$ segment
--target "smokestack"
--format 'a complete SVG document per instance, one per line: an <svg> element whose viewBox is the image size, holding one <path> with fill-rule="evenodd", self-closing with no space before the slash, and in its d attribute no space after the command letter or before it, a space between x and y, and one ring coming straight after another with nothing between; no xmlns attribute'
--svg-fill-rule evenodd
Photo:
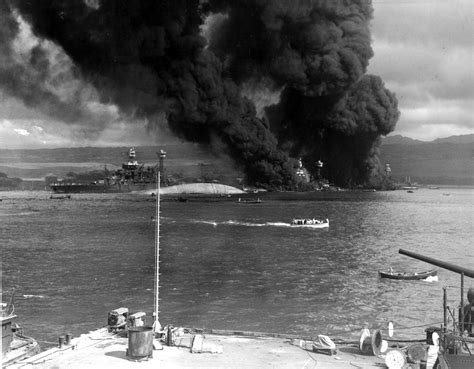
<svg viewBox="0 0 474 369"><path fill-rule="evenodd" d="M380 78L364 74L373 53L370 44L369 24L373 11L369 0L344 1L236 0L175 0L118 2L114 0L71 2L52 0L47 2L11 0L10 15L14 11L31 25L35 34L60 46L71 59L78 71L97 88L103 101L112 101L125 113L154 122L152 118L164 114L172 131L179 137L205 145L214 150L223 148L245 172L247 183L272 188L289 188L295 185L294 158L302 156L305 163L314 163L308 169L318 176L317 157L326 163L327 178L339 185L363 184L376 171L382 172L376 157L378 138L393 130L399 115L395 96L385 88ZM281 91L279 103L267 107L264 118L257 117L255 105L241 93L243 85L250 86L256 91ZM15 33L14 20L5 35L10 44ZM29 89L13 88L18 96L26 96ZM16 87L23 83L18 74L5 73L16 78ZM38 106L46 106L36 101L29 101ZM203 32L204 20L208 28Z"/></svg>
<svg viewBox="0 0 474 369"><path fill-rule="evenodd" d="M318 160L317 164L316 162L317 170L316 176L319 181L321 178L321 171L323 166L323 162L320 160Z"/></svg>

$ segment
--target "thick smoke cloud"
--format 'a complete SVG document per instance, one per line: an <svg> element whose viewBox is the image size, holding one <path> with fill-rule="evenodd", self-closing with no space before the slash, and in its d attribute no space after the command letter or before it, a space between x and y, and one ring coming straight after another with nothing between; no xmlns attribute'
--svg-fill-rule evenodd
<svg viewBox="0 0 474 369"><path fill-rule="evenodd" d="M227 20L220 25L219 31L212 34L211 47L216 54L226 57L232 75L239 80L264 76L270 76L275 83L292 88L307 96L320 96L344 91L365 72L369 59L373 54L370 44L370 35L367 23L373 13L370 2L366 0L351 1L341 0L316 0L304 1L300 0L236 1L215 0L210 2L214 7L229 14Z"/></svg>
<svg viewBox="0 0 474 369"><path fill-rule="evenodd" d="M15 32L15 22L8 12L18 12L32 27L37 36L59 44L70 57L86 80L97 88L103 101L113 101L124 112L147 118L166 112L169 126L177 135L196 142L228 148L228 152L245 170L248 182L271 187L291 187L295 182L292 157L303 157L305 165L312 169L318 159L325 160L328 178L340 184L364 183L374 170L373 158L378 137L393 130L398 115L396 99L383 85L379 77L363 76L372 53L368 23L372 15L370 1L294 1L286 0L208 1L187 0L159 1L126 1L108 0L68 1L64 0L36 1L13 1L4 8L9 27L0 36L11 40ZM253 103L242 95L243 83L278 90L284 89L279 103L267 109L267 119L258 119ZM204 21L219 16L219 22L213 22L204 39L202 28ZM21 88L10 83L10 89L20 95L25 93ZM41 64L42 56L40 52L34 63Z"/></svg>
<svg viewBox="0 0 474 369"><path fill-rule="evenodd" d="M106 105L98 104L98 94L96 90L82 79L81 72L63 52L52 41L35 39L31 34L31 29L11 6L4 0L0 2L0 87L3 93L13 98L21 100L26 107L33 108L52 118L69 123L79 129L81 121L90 121L90 126L80 135L92 137L99 132L104 129L104 121L113 121L117 116L117 111Z"/></svg>
<svg viewBox="0 0 474 369"><path fill-rule="evenodd" d="M373 54L370 43L369 21L372 15L372 8L369 1L320 0L306 1L279 0L271 1L234 1L216 0L211 2L212 7L229 15L217 24L211 33L210 48L224 60L234 80L241 82L253 81L256 85L260 83L277 89L284 87L280 103L267 109L272 131L277 137L280 148L294 157L302 156L306 167L316 172L316 160L321 159L326 165L325 175L337 183L347 185L365 183L378 167L375 147L381 134L385 135L393 130L399 115L396 97L384 87L380 78L364 75L370 58Z"/></svg>

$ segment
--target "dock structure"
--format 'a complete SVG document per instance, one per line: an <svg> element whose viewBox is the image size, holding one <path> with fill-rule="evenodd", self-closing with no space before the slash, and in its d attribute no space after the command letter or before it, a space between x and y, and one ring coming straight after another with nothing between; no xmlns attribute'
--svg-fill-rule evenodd
<svg viewBox="0 0 474 369"><path fill-rule="evenodd" d="M125 336L112 333L104 328L71 339L70 344L50 349L14 365L8 368L60 369L64 368L71 369L105 368L126 369L138 367L142 369L155 368L179 369L184 368L220 368L224 369L241 368L255 369L270 368L292 369L311 368L339 369L356 367L361 368L376 368L384 367L384 359L374 356L362 355L356 345L338 345L337 353L331 354L317 353L303 345L302 341L289 338L236 335L201 334L184 336L171 347L154 340L152 356L138 362L127 356L129 342Z"/></svg>

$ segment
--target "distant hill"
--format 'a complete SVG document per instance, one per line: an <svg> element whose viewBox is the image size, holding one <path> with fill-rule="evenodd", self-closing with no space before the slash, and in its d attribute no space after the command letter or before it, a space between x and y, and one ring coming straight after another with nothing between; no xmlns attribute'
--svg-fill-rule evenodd
<svg viewBox="0 0 474 369"><path fill-rule="evenodd" d="M470 144L474 143L474 134L469 134L471 135L464 135L452 136L445 138L440 138L433 141L435 143L443 143L464 144Z"/></svg>
<svg viewBox="0 0 474 369"><path fill-rule="evenodd" d="M424 142L422 141L409 138L399 135L393 135L395 136L390 136L383 138L382 144L385 145L395 145L393 144L402 145L414 145L419 144Z"/></svg>
<svg viewBox="0 0 474 369"><path fill-rule="evenodd" d="M69 172L80 173L106 169L112 171L121 167L122 163L127 162L129 147L79 147L76 148L36 149L12 150L0 149L0 173L5 173L9 178L36 179L42 179L49 174L59 177L65 177ZM171 175L177 178L186 178L221 179L227 183L235 184L236 178L242 175L231 164L221 157L218 157L198 144L183 142L184 143L155 146L147 146L135 147L138 162L147 166L157 165L159 161L158 152L162 149L168 152L164 163L165 165L166 175Z"/></svg>
<svg viewBox="0 0 474 369"><path fill-rule="evenodd" d="M390 136L383 139L380 149L380 158L382 163L389 163L392 170L392 176L396 181L403 182L408 175L412 181L425 184L431 184L474 185L474 135L453 136L432 141L426 142L415 140L397 135L399 136Z"/></svg>
<svg viewBox="0 0 474 369"><path fill-rule="evenodd" d="M474 143L474 134L470 134L468 135L460 135L443 138L436 139L428 142L414 139L406 137L399 135L388 136L383 138L382 143L384 145L402 144L403 145L413 145L431 143L442 143L465 144L470 144Z"/></svg>
<svg viewBox="0 0 474 369"><path fill-rule="evenodd" d="M382 163L389 163L392 170L392 176L396 181L403 182L408 175L414 181L424 184L474 185L474 135L454 136L425 142L397 135L383 138L380 150L380 159ZM30 150L10 150L0 149L0 173L5 173L9 178L42 179L47 175L64 176L69 172L78 173L104 169L115 170L128 160L128 147L82 147L77 148L42 149ZM167 151L165 166L167 175L174 175L178 178L202 178L210 180L217 179L223 183L234 185L241 174L234 168L231 162L216 156L195 144L183 143L170 145L136 147L138 161L147 165L155 165L158 161L157 152L161 149Z"/></svg>

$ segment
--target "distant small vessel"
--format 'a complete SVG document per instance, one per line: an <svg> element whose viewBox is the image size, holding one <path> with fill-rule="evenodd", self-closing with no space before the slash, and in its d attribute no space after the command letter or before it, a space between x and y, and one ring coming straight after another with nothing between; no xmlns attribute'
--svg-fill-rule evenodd
<svg viewBox="0 0 474 369"><path fill-rule="evenodd" d="M387 272L378 271L381 278L395 279L400 280L416 280L425 279L428 277L437 275L437 271L438 270L434 269L429 271L410 273L406 272L395 272L391 270Z"/></svg>
<svg viewBox="0 0 474 369"><path fill-rule="evenodd" d="M406 183L406 185L401 187L402 190L417 190L418 188L418 187L414 185L416 184L411 182L411 178L408 176L405 181Z"/></svg>
<svg viewBox="0 0 474 369"><path fill-rule="evenodd" d="M413 190L408 190L407 193L414 193Z"/></svg>
<svg viewBox="0 0 474 369"><path fill-rule="evenodd" d="M71 199L71 195L60 195L58 196L52 195L51 194L50 199Z"/></svg>
<svg viewBox="0 0 474 369"><path fill-rule="evenodd" d="M293 219L290 225L296 227L300 227L319 228L328 228L329 226L329 219L322 220L314 219L303 219L297 218L299 219Z"/></svg>
<svg viewBox="0 0 474 369"><path fill-rule="evenodd" d="M238 201L238 203L245 203L249 204L262 203L262 200L260 198L254 199L243 199L239 198Z"/></svg>

